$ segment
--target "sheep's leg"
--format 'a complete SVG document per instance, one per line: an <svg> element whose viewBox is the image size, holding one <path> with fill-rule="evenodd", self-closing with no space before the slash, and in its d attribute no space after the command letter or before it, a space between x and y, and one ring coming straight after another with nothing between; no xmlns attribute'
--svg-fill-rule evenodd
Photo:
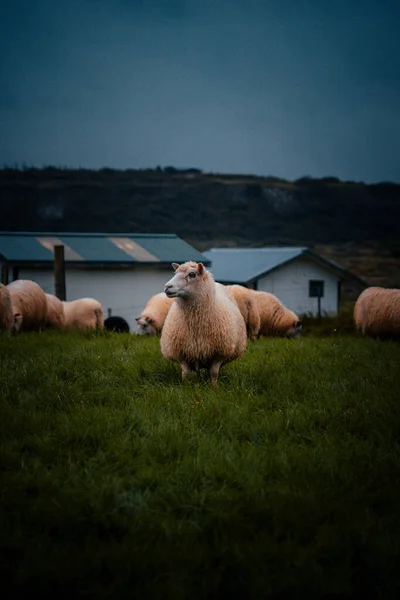
<svg viewBox="0 0 400 600"><path fill-rule="evenodd" d="M210 366L209 371L211 381L212 385L216 385L218 383L217 382L222 361L217 361L219 362L215 362Z"/></svg>
<svg viewBox="0 0 400 600"><path fill-rule="evenodd" d="M180 365L181 365L182 373L182 381L189 378L192 374L193 373L191 367L189 363L185 362L181 362Z"/></svg>

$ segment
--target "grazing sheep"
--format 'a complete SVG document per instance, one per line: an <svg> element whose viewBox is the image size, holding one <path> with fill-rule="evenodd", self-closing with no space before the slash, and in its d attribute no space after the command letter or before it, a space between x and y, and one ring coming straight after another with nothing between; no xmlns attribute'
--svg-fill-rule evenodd
<svg viewBox="0 0 400 600"><path fill-rule="evenodd" d="M46 324L50 327L61 329L65 326L65 320L64 309L62 301L54 295L50 294L46 294L47 306L47 319Z"/></svg>
<svg viewBox="0 0 400 600"><path fill-rule="evenodd" d="M268 292L256 291L251 291L257 300L260 317L260 328L258 336L277 336L293 338L300 335L302 328L301 322L294 312L286 308L276 296Z"/></svg>
<svg viewBox="0 0 400 600"><path fill-rule="evenodd" d="M82 330L87 329L95 329L104 327L104 320L103 309L101 305L97 300L90 298L83 298L72 301L63 301L63 305L65 318L65 329L78 329Z"/></svg>
<svg viewBox="0 0 400 600"><path fill-rule="evenodd" d="M369 287L360 294L355 305L354 312L354 319L357 330L359 330L365 335L376 337L385 337L400 338L400 289L393 289L378 287Z"/></svg>
<svg viewBox="0 0 400 600"><path fill-rule="evenodd" d="M12 330L14 321L13 316L13 312L11 299L9 291L6 286L0 283L0 331L5 331L9 332Z"/></svg>
<svg viewBox="0 0 400 600"><path fill-rule="evenodd" d="M232 293L245 322L249 339L253 341L256 339L260 329L260 316L257 301L252 292L252 290L240 285L232 285L227 287Z"/></svg>
<svg viewBox="0 0 400 600"><path fill-rule="evenodd" d="M45 293L38 284L30 280L17 280L10 283L7 287L11 299L13 311L13 332L33 330L39 330L45 327L47 315L47 302Z"/></svg>
<svg viewBox="0 0 400 600"><path fill-rule="evenodd" d="M111 316L104 320L104 326L106 330L112 331L116 333L129 333L130 331L129 325L125 319L119 316Z"/></svg>
<svg viewBox="0 0 400 600"><path fill-rule="evenodd" d="M216 284L211 274L202 263L187 262L181 265L172 262L176 274L165 284L165 293L170 298L175 298L166 318L162 331L160 343L162 353L165 358L179 362L182 370L182 379L186 379L191 372L204 368L208 369L212 385L217 382L221 366L236 359L245 351L247 340L245 323L231 294L224 286Z"/></svg>
<svg viewBox="0 0 400 600"><path fill-rule="evenodd" d="M160 335L166 318L170 308L175 299L167 297L165 293L161 292L151 297L147 303L140 316L141 317L136 318L137 326L137 333L140 335Z"/></svg>

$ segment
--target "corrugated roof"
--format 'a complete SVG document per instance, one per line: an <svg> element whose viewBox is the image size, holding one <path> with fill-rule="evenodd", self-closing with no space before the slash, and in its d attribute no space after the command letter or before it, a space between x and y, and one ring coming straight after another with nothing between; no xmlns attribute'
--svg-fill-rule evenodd
<svg viewBox="0 0 400 600"><path fill-rule="evenodd" d="M265 247L263 248L212 248L202 253L212 262L211 271L216 281L223 283L230 283L245 284L265 274L302 255L306 255L310 259L323 265L339 274L342 278L355 281L361 286L367 286L366 282L334 262L321 256L307 247Z"/></svg>
<svg viewBox="0 0 400 600"><path fill-rule="evenodd" d="M105 233L71 233L49 232L0 232L0 259L14 263L24 263L28 262L43 263L53 262L53 244L63 244L65 249L65 261L79 264L92 263L112 264L117 263L157 263L184 262L188 260L200 261L209 264L208 258L174 234L137 234L125 233L121 234Z"/></svg>
<svg viewBox="0 0 400 600"><path fill-rule="evenodd" d="M286 247L284 248L213 248L203 253L212 264L211 270L216 281L236 283L246 283L294 258L303 254L306 248Z"/></svg>

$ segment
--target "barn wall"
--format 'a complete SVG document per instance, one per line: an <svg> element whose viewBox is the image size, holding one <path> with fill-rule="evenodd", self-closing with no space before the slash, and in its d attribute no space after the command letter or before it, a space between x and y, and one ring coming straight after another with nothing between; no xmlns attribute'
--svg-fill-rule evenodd
<svg viewBox="0 0 400 600"><path fill-rule="evenodd" d="M316 264L305 257L301 257L293 262L283 266L258 280L258 290L274 293L289 309L295 311L298 315L309 313L317 315L318 309L318 298L309 298L309 280L324 280L324 296L321 300L321 312L332 315L337 313L338 309L338 305L337 286L339 279L328 270Z"/></svg>
<svg viewBox="0 0 400 600"><path fill-rule="evenodd" d="M104 309L105 317L109 316L106 309L111 308L113 316L120 316L126 319L132 332L136 330L135 317L139 316L147 301L153 294L163 291L165 283L172 277L173 273L172 269L113 269L66 269L66 288L67 300L73 300L83 297L92 297L100 301ZM31 269L20 269L19 278L35 280L47 293L55 294L53 270Z"/></svg>

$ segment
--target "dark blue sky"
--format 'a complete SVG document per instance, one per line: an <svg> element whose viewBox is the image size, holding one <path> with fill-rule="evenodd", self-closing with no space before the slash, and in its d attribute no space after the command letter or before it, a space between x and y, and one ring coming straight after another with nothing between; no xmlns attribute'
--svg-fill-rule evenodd
<svg viewBox="0 0 400 600"><path fill-rule="evenodd" d="M344 179L371 181L400 180L400 1L370 0L183 0L11 0L2 3L0 23L0 165L17 163L94 167L137 168L161 166L196 167L213 172L267 174L293 179L304 175L319 176L334 175Z"/></svg>

